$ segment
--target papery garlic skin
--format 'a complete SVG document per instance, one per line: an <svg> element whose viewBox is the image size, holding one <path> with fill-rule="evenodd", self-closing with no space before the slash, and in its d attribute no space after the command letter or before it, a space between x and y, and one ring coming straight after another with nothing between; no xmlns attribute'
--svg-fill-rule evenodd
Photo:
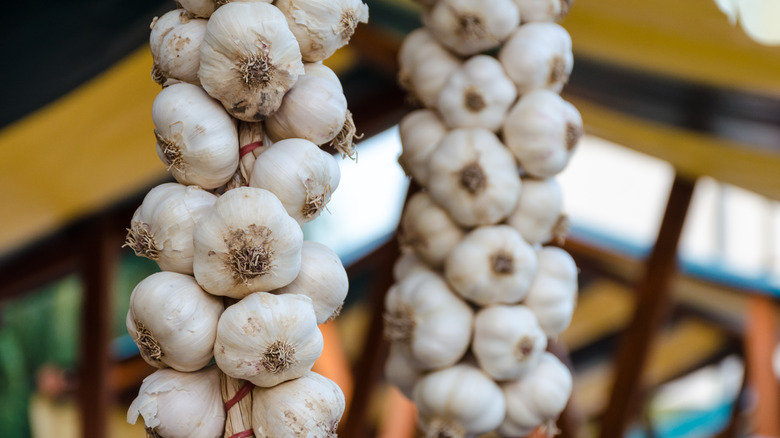
<svg viewBox="0 0 780 438"><path fill-rule="evenodd" d="M284 14L272 5L260 2L233 2L220 7L209 19L204 40L201 46L201 60L199 77L204 88L211 96L219 100L232 116L245 121L261 121L278 109L284 95L304 71L298 44L288 26Z"/></svg>
<svg viewBox="0 0 780 438"><path fill-rule="evenodd" d="M432 8L423 14L423 23L442 44L461 56L473 55L496 47L507 38L510 34L520 24L520 15L517 7L512 0L492 0L488 2L480 0L438 0Z"/></svg>
<svg viewBox="0 0 780 438"><path fill-rule="evenodd" d="M567 15L571 6L572 0L514 0L519 10L521 19L523 23L532 22L545 22L558 21Z"/></svg>
<svg viewBox="0 0 780 438"><path fill-rule="evenodd" d="M449 215L446 210L436 204L426 192L418 192L409 199L404 210L400 225L402 243L412 248L426 263L435 268L443 266L445 260L455 246L462 240L465 233Z"/></svg>
<svg viewBox="0 0 780 438"><path fill-rule="evenodd" d="M254 388L253 393L252 421L255 437L260 438L295 437L335 437L338 424L345 410L345 397L337 384L323 376L310 371L297 379L285 382L271 388Z"/></svg>
<svg viewBox="0 0 780 438"><path fill-rule="evenodd" d="M270 147L271 143L266 137L264 128L262 122L249 122L239 121L238 125L239 141L239 167L238 172L240 176L240 184L236 186L243 186L248 185L253 167L256 160L259 155Z"/></svg>
<svg viewBox="0 0 780 438"><path fill-rule="evenodd" d="M523 96L508 114L503 127L504 141L527 174L539 178L548 178L556 175L565 168L583 132L583 122L578 110L555 93L547 90L537 90Z"/></svg>
<svg viewBox="0 0 780 438"><path fill-rule="evenodd" d="M481 128L465 128L451 131L442 139L430 158L429 193L436 202L446 208L454 220L464 227L495 224L502 221L509 215L516 205L520 190L521 182L516 165L511 153L492 132Z"/></svg>
<svg viewBox="0 0 780 438"><path fill-rule="evenodd" d="M506 400L507 414L498 431L502 436L513 437L525 436L532 432L535 428L556 420L565 407L571 394L573 383L571 373L552 353L544 352L535 367L517 381L508 382L501 385L501 389Z"/></svg>
<svg viewBox="0 0 780 438"><path fill-rule="evenodd" d="M429 158L438 145L439 141L447 134L448 129L436 112L428 109L420 109L407 114L399 123L399 133L403 151L397 160L406 173L423 186L427 186L429 177Z"/></svg>
<svg viewBox="0 0 780 438"><path fill-rule="evenodd" d="M461 61L436 41L426 29L419 29L410 33L405 39L399 51L399 80L401 87L410 92L412 96L429 108L434 108L441 90L450 74L461 65Z"/></svg>
<svg viewBox="0 0 780 438"><path fill-rule="evenodd" d="M317 218L325 208L340 181L340 171L334 157L320 149L313 142L303 139L287 139L275 143L258 158L254 166L250 180L250 186L268 190L277 196L289 215L301 225Z"/></svg>
<svg viewBox="0 0 780 438"><path fill-rule="evenodd" d="M135 424L139 415L143 417L149 436L158 436L168 438L222 438L225 421L224 405L221 394L219 370L215 366L204 370L190 373L185 373L169 369L158 370L144 379L139 394L130 406L127 415L128 423Z"/></svg>
<svg viewBox="0 0 780 438"><path fill-rule="evenodd" d="M332 250L323 244L312 241L304 241L302 248L302 256L300 272L294 281L283 288L272 291L276 294L298 294L308 296L312 301L318 324L322 324L338 316L348 292L349 284L347 273L338 255Z"/></svg>
<svg viewBox="0 0 780 438"><path fill-rule="evenodd" d="M419 369L435 369L453 365L465 354L471 338L473 313L467 304L455 295L443 279L437 274L430 272L411 275L399 283L391 287L385 298L385 337L407 350Z"/></svg>
<svg viewBox="0 0 780 438"><path fill-rule="evenodd" d="M208 18L217 9L217 0L178 0L178 2L187 12L196 17Z"/></svg>
<svg viewBox="0 0 780 438"><path fill-rule="evenodd" d="M418 367L410 356L408 350L396 343L392 343L389 349L388 356L385 362L384 371L385 379L400 390L404 396L411 400L413 397L413 390L416 383L425 373Z"/></svg>
<svg viewBox="0 0 780 438"><path fill-rule="evenodd" d="M437 107L443 119L450 128L465 128L478 127L497 132L501 126L507 112L517 98L517 91L513 82L508 78L501 65L495 58L485 55L478 55L471 58L451 74L438 96Z"/></svg>
<svg viewBox="0 0 780 438"><path fill-rule="evenodd" d="M200 83L197 75L200 61L200 45L205 35L206 25L206 20L193 18L183 9L176 9L168 12L159 18L155 17L151 25L150 42L150 49L154 63L152 71L152 77L159 85L164 85L168 79L174 79L197 85Z"/></svg>
<svg viewBox="0 0 780 438"><path fill-rule="evenodd" d="M136 255L152 259L157 263L161 270L189 274L193 273L193 236L195 223L209 211L217 200L216 196L196 186L186 186L175 183L164 183L152 189L145 197L143 202L133 214L125 245L132 248Z"/></svg>
<svg viewBox="0 0 780 438"><path fill-rule="evenodd" d="M418 272L432 272L429 266L423 261L417 255L413 250L402 251L402 255L395 261L393 268L393 278L395 282L399 282L411 275Z"/></svg>
<svg viewBox="0 0 780 438"><path fill-rule="evenodd" d="M539 89L546 89L559 93L567 82L573 67L573 59L571 38L566 30L557 23L526 23L516 30L500 50L498 57L507 74L516 84L520 95Z"/></svg>
<svg viewBox="0 0 780 438"><path fill-rule="evenodd" d="M200 87L186 83L177 83L163 89L154 100L152 111L158 155L179 183L189 185L197 185L205 189L217 188L230 180L238 166L238 136L234 122L218 103L207 95Z"/></svg>
<svg viewBox="0 0 780 438"><path fill-rule="evenodd" d="M547 345L547 336L540 327L534 314L530 309L524 306L509 306L499 305L484 308L477 312L475 319L475 328L472 349L482 370L496 380L500 381L517 379L534 367Z"/></svg>
<svg viewBox="0 0 780 438"><path fill-rule="evenodd" d="M330 57L335 51L348 43L359 23L367 23L369 14L368 7L360 0L276 0L275 5L286 15L289 26L299 43L303 60L309 62L321 61Z"/></svg>
<svg viewBox="0 0 780 438"><path fill-rule="evenodd" d="M303 234L296 221L288 216L281 203L270 191L250 187L241 187L229 191L219 197L212 210L196 224L194 235L194 275L201 287L211 294L241 299L253 292L278 289L292 282L298 274L300 269Z"/></svg>
<svg viewBox="0 0 780 438"><path fill-rule="evenodd" d="M197 371L207 365L212 358L218 320L224 309L222 300L203 291L192 276L170 272L158 272L141 281L132 291L126 322L128 332L139 348L141 355L146 362L157 368L170 367L183 372Z"/></svg>
<svg viewBox="0 0 780 438"><path fill-rule="evenodd" d="M517 206L507 219L507 224L518 230L526 241L533 244L550 242L553 238L563 237L565 233L565 226L566 220L563 214L563 195L559 184L554 178L544 179L524 178Z"/></svg>
<svg viewBox="0 0 780 438"><path fill-rule="evenodd" d="M427 436L437 437L442 436L458 438L489 432L497 428L503 420L506 413L506 406L504 398L498 385L480 370L472 365L459 364L449 368L432 372L421 378L414 387L413 399L417 407L421 427Z"/></svg>
<svg viewBox="0 0 780 438"><path fill-rule="evenodd" d="M452 250L447 259L444 269L447 281L460 296L479 305L486 305L500 303L509 304L516 303L525 298L537 267L536 255L533 249L516 230L506 225L480 227L473 230Z"/></svg>
<svg viewBox="0 0 780 438"><path fill-rule="evenodd" d="M250 295L225 310L219 321L214 349L214 356L217 364L224 373L235 378L247 380L257 386L271 387L283 382L300 377L307 373L323 350L323 337L318 327L311 299L305 296L292 294L276 295L263 292L257 292Z"/></svg>
<svg viewBox="0 0 780 438"><path fill-rule="evenodd" d="M556 337L569 326L577 300L578 285L577 281L578 271L574 260L565 250L551 246L542 248L537 252L538 268L524 303L535 313L540 325L549 337Z"/></svg>

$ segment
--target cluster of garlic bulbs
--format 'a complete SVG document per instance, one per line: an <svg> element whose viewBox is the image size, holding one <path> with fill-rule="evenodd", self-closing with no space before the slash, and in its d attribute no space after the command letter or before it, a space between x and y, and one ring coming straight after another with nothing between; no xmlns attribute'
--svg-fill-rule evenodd
<svg viewBox="0 0 780 438"><path fill-rule="evenodd" d="M176 9L152 21L150 44L154 62L151 77L163 87L152 107L157 153L178 183L166 183L151 189L131 220L126 243L136 254L156 261L161 270L140 282L132 292L126 324L145 361L160 369L145 379L127 414L132 425L142 416L149 437L178 438L333 436L345 408L344 396L337 384L310 370L323 349L323 338L318 326L337 316L348 292L348 276L336 252L319 243L304 241L301 226L319 217L341 180L337 160L319 147L328 144L346 156L354 155L355 130L339 78L321 62L348 42L359 22L367 22L368 10L361 0L257 0L253 1L181 0Z"/></svg>
<svg viewBox="0 0 780 438"><path fill-rule="evenodd" d="M385 299L385 336L392 342L385 377L416 403L424 436L457 438L495 431L506 437L523 437L539 427L550 434L571 393L572 377L568 368L546 350L548 339L556 337L569 325L577 296L577 268L569 253L548 243L565 236L567 220L562 211L562 194L555 177L566 165L583 131L580 113L559 95L572 69L571 37L556 21L567 13L569 0L431 0L422 2L424 27L411 32L401 46L399 81L423 108L411 112L399 123L403 151L398 161L421 189L407 201L400 225L403 254L394 267L395 282Z"/></svg>

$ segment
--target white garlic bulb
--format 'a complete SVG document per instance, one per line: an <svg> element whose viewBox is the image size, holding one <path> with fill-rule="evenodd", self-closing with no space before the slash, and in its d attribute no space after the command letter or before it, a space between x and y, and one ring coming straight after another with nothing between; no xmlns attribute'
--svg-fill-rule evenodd
<svg viewBox="0 0 780 438"><path fill-rule="evenodd" d="M194 235L194 275L199 284L209 293L240 299L255 291L268 291L285 286L294 280L300 269L303 234L296 221L288 216L281 203L270 191L250 187L241 187L229 191L219 197L212 210L196 224Z"/></svg>
<svg viewBox="0 0 780 438"><path fill-rule="evenodd" d="M507 414L498 431L502 436L513 437L526 436L539 426L543 426L550 431L555 431L555 421L565 407L571 394L572 388L572 377L569 369L550 353L544 352L534 368L517 381L508 382L501 385L501 389L506 399Z"/></svg>
<svg viewBox="0 0 780 438"><path fill-rule="evenodd" d="M238 166L238 135L234 122L216 101L210 98L200 87L186 83L177 83L163 89L154 100L152 111L152 118L154 122L158 156L166 164L176 180L182 184L197 185L206 189L213 189L226 183L234 174Z"/></svg>
<svg viewBox="0 0 780 438"><path fill-rule="evenodd" d="M318 324L322 324L338 316L348 292L349 284L346 271L338 255L332 250L323 244L312 241L304 241L302 248L302 255L300 272L294 281L283 288L272 291L276 294L298 294L308 296L312 301Z"/></svg>
<svg viewBox="0 0 780 438"><path fill-rule="evenodd" d="M143 417L148 436L171 438L222 438L225 421L225 414L223 401L221 395L219 370L214 366L204 370L190 373L185 373L169 369L158 370L144 379L139 394L130 406L127 415L128 423L135 424L139 415Z"/></svg>
<svg viewBox="0 0 780 438"><path fill-rule="evenodd" d="M401 241L413 249L421 259L434 268L443 266L445 260L452 250L462 239L465 233L453 220L443 208L436 204L426 192L418 192L411 197L405 206L400 226L401 230Z"/></svg>
<svg viewBox="0 0 780 438"><path fill-rule="evenodd" d="M462 56L468 56L494 48L501 44L520 23L520 15L517 7L512 0L492 0L488 2L480 0L438 0L434 6L423 14L423 21L432 34L445 46Z"/></svg>
<svg viewBox="0 0 780 438"><path fill-rule="evenodd" d="M397 282L399 282L411 275L418 272L430 272L431 270L426 263L419 258L413 250L402 251L402 255L397 259L393 267L393 279Z"/></svg>
<svg viewBox="0 0 780 438"><path fill-rule="evenodd" d="M292 294L278 295L257 291L226 309L219 321L214 349L214 356L217 364L224 373L235 378L247 380L257 386L270 387L286 381L300 377L309 371L323 350L323 337L317 326L316 318L311 299L305 296Z"/></svg>
<svg viewBox="0 0 780 438"><path fill-rule="evenodd" d="M514 0L519 10L522 23L543 21L547 22L560 20L567 15L571 6L572 0Z"/></svg>
<svg viewBox="0 0 780 438"><path fill-rule="evenodd" d="M502 66L495 58L485 55L479 55L471 58L451 74L438 96L437 107L443 119L450 128L458 128L481 127L495 132L499 130L507 112L517 98L517 91L515 85L505 74Z"/></svg>
<svg viewBox="0 0 780 438"><path fill-rule="evenodd" d="M499 381L517 379L534 366L547 347L547 337L540 327L534 314L530 309L524 306L507 306L499 305L480 309L475 318L475 328L472 349L481 368L494 379Z"/></svg>
<svg viewBox="0 0 780 438"><path fill-rule="evenodd" d="M289 26L299 43L303 60L310 62L321 61L330 57L335 51L348 43L359 23L366 23L368 19L368 6L359 0L276 0L275 5L286 15Z"/></svg>
<svg viewBox="0 0 780 438"><path fill-rule="evenodd" d="M546 89L559 93L568 81L573 65L573 59L571 38L566 30L558 24L543 22L523 24L511 36L501 49L497 57L508 75L518 87L518 92L522 95L537 89Z"/></svg>
<svg viewBox="0 0 780 438"><path fill-rule="evenodd" d="M439 44L430 34L427 30L422 29L414 31L407 36L399 50L399 81L401 86L412 94L412 96L429 108L435 107L440 92L450 74L462 63L459 59Z"/></svg>
<svg viewBox="0 0 780 438"><path fill-rule="evenodd" d="M578 286L577 279L578 273L576 265L573 259L565 250L555 247L543 247L537 252L538 268L524 303L535 313L541 327L549 337L556 337L569 326L576 305Z"/></svg>
<svg viewBox="0 0 780 438"><path fill-rule="evenodd" d="M435 111L427 109L419 109L408 114L399 122L399 133L403 151L397 160L406 173L423 186L427 186L429 177L429 159L439 142L449 130Z"/></svg>
<svg viewBox="0 0 780 438"><path fill-rule="evenodd" d="M583 133L583 122L578 110L555 93L547 90L537 90L524 95L510 111L504 122L503 131L505 143L518 160L525 172L537 178L548 178L554 176L565 168L575 147Z"/></svg>
<svg viewBox="0 0 780 438"><path fill-rule="evenodd" d="M524 178L517 206L507 219L507 224L518 230L526 241L532 244L548 242L554 238L565 237L567 221L563 212L563 196L560 186L554 178L550 178L541 180L532 178Z"/></svg>
<svg viewBox="0 0 780 438"><path fill-rule="evenodd" d="M521 182L515 161L509 151L492 132L481 128L464 128L451 131L442 139L430 158L429 193L436 202L446 208L453 219L461 225L467 227L495 224L505 219L516 206L521 186Z"/></svg>
<svg viewBox="0 0 780 438"><path fill-rule="evenodd" d="M304 139L287 139L275 143L258 158L254 166L250 180L250 186L268 190L276 195L290 216L301 225L316 219L325 208L340 181L340 170L334 157L319 148L313 143Z"/></svg>
<svg viewBox="0 0 780 438"><path fill-rule="evenodd" d="M199 76L203 87L211 96L219 100L231 115L244 121L261 121L278 109L284 95L304 71L297 40L288 27L286 18L275 6L261 2L232 2L219 8L208 21L205 37L201 46L201 60Z"/></svg>
<svg viewBox="0 0 780 438"><path fill-rule="evenodd" d="M341 88L341 83L338 77L334 71L327 66L320 62L304 62L304 67L305 75L310 76L314 76L331 81L334 85L338 83L339 90L343 92L343 88Z"/></svg>
<svg viewBox="0 0 780 438"><path fill-rule="evenodd" d="M500 303L510 304L518 302L525 298L537 267L536 255L533 249L516 230L506 225L480 227L473 230L454 248L446 261L444 271L448 282L458 294L468 300L480 305L486 305Z"/></svg>
<svg viewBox="0 0 780 438"><path fill-rule="evenodd" d="M255 437L260 438L295 437L335 437L338 424L345 410L345 398L342 391L336 383L314 372L308 372L298 379L287 381L271 388L256 387L253 391L252 421Z"/></svg>
<svg viewBox="0 0 780 438"><path fill-rule="evenodd" d="M414 387L413 400L417 406L420 423L426 437L439 437L460 438L488 432L497 428L503 420L506 413L506 406L504 398L498 385L480 370L472 365L459 364L452 367L433 372L421 378Z"/></svg>
<svg viewBox="0 0 780 438"><path fill-rule="evenodd" d="M183 372L197 371L207 365L212 358L218 320L224 308L222 300L203 291L192 276L170 272L158 272L141 281L132 291L126 322L128 333L138 346L144 360L151 365L158 368L170 367Z"/></svg>
<svg viewBox="0 0 780 438"><path fill-rule="evenodd" d="M174 183L164 183L152 189L145 197L143 202L134 213L127 236L125 245L134 250L135 254L156 261L161 270L189 274L193 273L193 236L195 223L209 211L217 200L216 196L196 186L186 186Z"/></svg>
<svg viewBox="0 0 780 438"><path fill-rule="evenodd" d="M233 1L254 2L259 2L272 3L273 0L177 0L178 5L179 4L192 15L198 17L207 18L211 16L216 9L223 5Z"/></svg>
<svg viewBox="0 0 780 438"><path fill-rule="evenodd" d="M453 365L466 353L471 337L473 313L470 307L453 293L443 279L437 274L431 273L418 273L410 276L390 288L385 298L385 336L407 350L420 369L435 369Z"/></svg>
<svg viewBox="0 0 780 438"><path fill-rule="evenodd" d="M200 61L200 45L205 35L206 25L206 20L193 18L183 9L177 9L168 12L159 18L155 17L151 24L150 45L153 60L152 79L162 86L170 79L174 79L198 85L199 80L197 75Z"/></svg>
<svg viewBox="0 0 780 438"><path fill-rule="evenodd" d="M412 399L414 385L424 373L415 364L413 360L409 355L407 350L401 347L400 344L392 343L390 346L384 369L384 375L387 381L397 387L408 399Z"/></svg>

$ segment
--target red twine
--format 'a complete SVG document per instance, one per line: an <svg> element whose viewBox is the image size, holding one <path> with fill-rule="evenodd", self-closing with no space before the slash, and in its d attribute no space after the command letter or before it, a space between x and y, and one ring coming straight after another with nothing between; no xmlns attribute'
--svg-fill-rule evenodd
<svg viewBox="0 0 780 438"><path fill-rule="evenodd" d="M245 438L249 437L254 436L253 430L251 429L232 435L230 438Z"/></svg>
<svg viewBox="0 0 780 438"><path fill-rule="evenodd" d="M229 410L242 399L249 394L252 389L253 389L255 385L248 381L246 381L244 385L238 391L233 398L225 402L225 410L227 411ZM246 432L242 432L238 435L245 433ZM233 436L236 437L236 435Z"/></svg>
<svg viewBox="0 0 780 438"><path fill-rule="evenodd" d="M240 148L239 153L239 158L241 158L250 153L254 150L258 148L263 146L263 142L261 141L257 141L259 142L254 142L246 145Z"/></svg>

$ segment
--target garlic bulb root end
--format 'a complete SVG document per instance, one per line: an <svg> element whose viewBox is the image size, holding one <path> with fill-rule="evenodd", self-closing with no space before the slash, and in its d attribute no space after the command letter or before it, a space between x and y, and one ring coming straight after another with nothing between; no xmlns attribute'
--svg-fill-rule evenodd
<svg viewBox="0 0 780 438"><path fill-rule="evenodd" d="M152 333L143 323L138 320L135 320L136 329L138 336L137 342L139 347L147 357L159 362L162 358L163 354L160 344Z"/></svg>
<svg viewBox="0 0 780 438"><path fill-rule="evenodd" d="M514 271L514 260L511 254L502 251L495 254L491 256L491 268L494 273L499 274L512 274Z"/></svg>
<svg viewBox="0 0 780 438"><path fill-rule="evenodd" d="M475 194L486 186L487 179L483 170L479 164L475 161L461 169L460 174L460 183L462 187L472 194Z"/></svg>
<svg viewBox="0 0 780 438"><path fill-rule="evenodd" d="M576 145L584 132L582 127L578 125L571 123L567 123L566 128L566 144L567 150L571 151Z"/></svg>
<svg viewBox="0 0 780 438"><path fill-rule="evenodd" d="M363 138L364 134L356 135L357 130L353 120L352 114L348 109L346 112L346 118L342 129L330 143L331 146L342 155L342 158L348 157L353 160L357 161L357 152L355 148L354 141Z"/></svg>
<svg viewBox="0 0 780 438"><path fill-rule="evenodd" d="M301 211L302 215L305 219L316 218L325 207L330 198L329 194L331 193L330 185L326 185L323 191L317 191L314 195L309 189L307 192L305 202Z"/></svg>
<svg viewBox="0 0 780 438"><path fill-rule="evenodd" d="M125 242L121 247L130 247L137 256L145 257L155 261L160 258L160 250L157 249L157 244L151 231L149 224L145 223L138 223L127 229L127 234Z"/></svg>
<svg viewBox="0 0 780 438"><path fill-rule="evenodd" d="M270 245L271 239L271 230L267 227L253 224L248 227L248 232L240 229L232 230L228 233L225 242L228 248L228 257L227 264L231 267L234 277L247 284L250 279L267 274L273 269L271 262L273 258L273 252Z"/></svg>
<svg viewBox="0 0 780 438"><path fill-rule="evenodd" d="M162 438L157 432L155 429L151 427L148 427L144 430L146 430L146 437L149 438Z"/></svg>
<svg viewBox="0 0 780 438"><path fill-rule="evenodd" d="M265 370L272 373L279 373L289 368L297 362L295 355L295 349L289 342L282 340L275 340L266 350L263 354L260 362Z"/></svg>
<svg viewBox="0 0 780 438"><path fill-rule="evenodd" d="M164 137L155 129L154 134L159 145L168 171L174 170L183 171L184 165L181 149L174 140Z"/></svg>
<svg viewBox="0 0 780 438"><path fill-rule="evenodd" d="M273 66L266 51L262 51L261 53L239 58L237 62L237 70L239 71L244 82L250 89L256 89L269 83L272 77L272 72ZM259 41L259 45L263 47L268 47L267 43Z"/></svg>
<svg viewBox="0 0 780 438"><path fill-rule="evenodd" d="M534 337L528 336L523 336L515 346L515 357L519 362L523 362L529 358L534 352L536 341Z"/></svg>
<svg viewBox="0 0 780 438"><path fill-rule="evenodd" d="M151 73L152 80L159 85L163 86L168 79L168 75L155 63L152 68Z"/></svg>
<svg viewBox="0 0 780 438"><path fill-rule="evenodd" d="M446 419L438 418L438 417L431 420L428 425L425 435L425 438L466 438L466 431L461 425Z"/></svg>

